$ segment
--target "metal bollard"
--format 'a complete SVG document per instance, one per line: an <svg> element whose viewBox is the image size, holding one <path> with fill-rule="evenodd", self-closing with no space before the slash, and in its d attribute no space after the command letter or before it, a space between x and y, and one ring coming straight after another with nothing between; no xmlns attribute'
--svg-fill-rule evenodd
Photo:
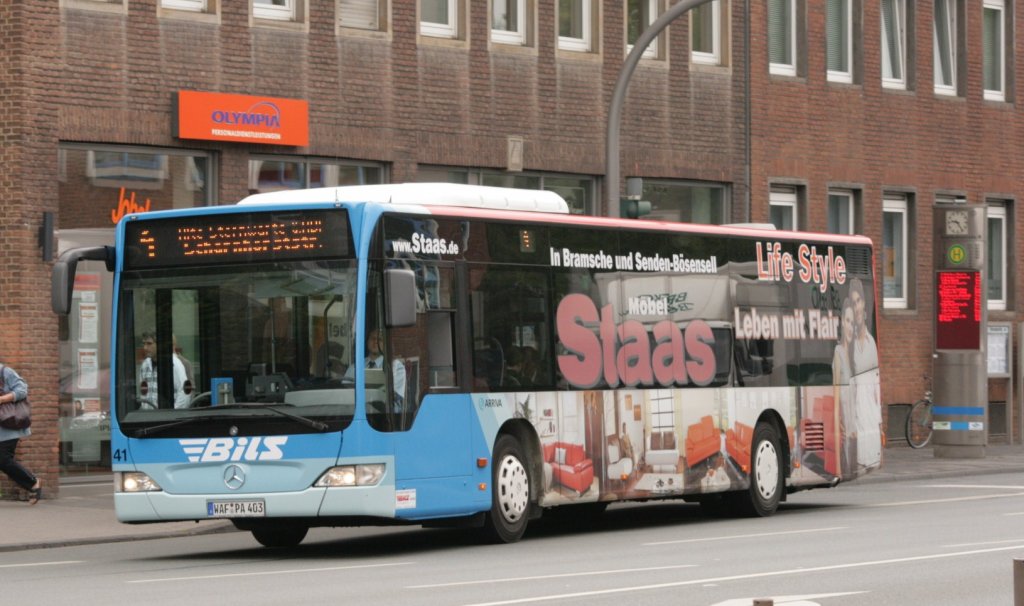
<svg viewBox="0 0 1024 606"><path fill-rule="evenodd" d="M1015 558L1013 566L1014 602L1014 606L1024 606L1024 558Z"/></svg>

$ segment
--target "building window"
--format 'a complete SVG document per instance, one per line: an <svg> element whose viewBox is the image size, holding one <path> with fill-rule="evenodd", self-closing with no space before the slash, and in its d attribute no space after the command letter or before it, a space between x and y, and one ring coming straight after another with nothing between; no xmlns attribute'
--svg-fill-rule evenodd
<svg viewBox="0 0 1024 606"><path fill-rule="evenodd" d="M984 98L988 100L1005 101L1005 46L1004 40L1005 22L1005 8L1003 0L983 0L983 78Z"/></svg>
<svg viewBox="0 0 1024 606"><path fill-rule="evenodd" d="M723 65L722 50L724 37L724 25L727 21L723 13L725 5L724 0L714 0L691 9L691 58L694 63L713 65Z"/></svg>
<svg viewBox="0 0 1024 606"><path fill-rule="evenodd" d="M252 157L249 161L249 193L261 193L284 190L384 183L385 172L382 166L377 164L347 163L340 163L335 160L320 160L304 158L284 157Z"/></svg>
<svg viewBox="0 0 1024 606"><path fill-rule="evenodd" d="M885 195L883 202L883 304L886 308L903 309L908 308L908 201L905 195Z"/></svg>
<svg viewBox="0 0 1024 606"><path fill-rule="evenodd" d="M853 27L852 8L853 0L827 0L827 79L831 81L847 83L853 82L852 56L853 52Z"/></svg>
<svg viewBox="0 0 1024 606"><path fill-rule="evenodd" d="M190 208L209 205L217 189L214 156L208 152L172 149L61 143L57 150L57 182L59 253L80 246L115 245L115 222L128 213ZM83 261L78 264L71 313L59 319L59 350L58 415L60 471L62 475L110 469L110 376L111 304L113 300L113 277L101 261Z"/></svg>
<svg viewBox="0 0 1024 606"><path fill-rule="evenodd" d="M559 29L558 48L564 50L588 52L592 51L593 30L592 0L558 0L558 17Z"/></svg>
<svg viewBox="0 0 1024 606"><path fill-rule="evenodd" d="M297 9L297 4L298 0L253 0L253 14L255 18L276 21L298 21L299 17Z"/></svg>
<svg viewBox="0 0 1024 606"><path fill-rule="evenodd" d="M527 40L527 23L526 0L491 0L491 40L498 43L518 45L525 45Z"/></svg>
<svg viewBox="0 0 1024 606"><path fill-rule="evenodd" d="M727 222L727 215L726 203L728 191L725 185L672 181L659 181L644 179L642 191L642 199L651 202L651 214L643 218L675 222L683 222L703 224L722 224Z"/></svg>
<svg viewBox="0 0 1024 606"><path fill-rule="evenodd" d="M833 190L828 192L828 205L827 212L828 232L835 234L855 234L855 203L853 191Z"/></svg>
<svg viewBox="0 0 1024 606"><path fill-rule="evenodd" d="M770 193L770 211L769 220L777 229L784 230L794 230L799 229L797 214L797 202L798 198L796 189L791 187L778 187L772 189Z"/></svg>
<svg viewBox="0 0 1024 606"><path fill-rule="evenodd" d="M934 85L936 94L951 95L957 95L957 9L956 0L934 0Z"/></svg>
<svg viewBox="0 0 1024 606"><path fill-rule="evenodd" d="M781 75L793 76L797 75L796 14L796 0L768 0L768 34L770 73Z"/></svg>
<svg viewBox="0 0 1024 606"><path fill-rule="evenodd" d="M518 188L523 189L542 189L552 191L562 196L566 200L571 214L594 215L596 184L594 178L569 175L538 173L513 173L453 167L421 166L417 170L416 181L425 183L432 182L443 182Z"/></svg>
<svg viewBox="0 0 1024 606"><path fill-rule="evenodd" d="M420 33L425 36L448 38L458 38L458 27L457 0L420 0Z"/></svg>
<svg viewBox="0 0 1024 606"><path fill-rule="evenodd" d="M347 28L380 31L384 29L386 24L386 19L383 12L387 3L381 0L339 0L338 11L339 26Z"/></svg>
<svg viewBox="0 0 1024 606"><path fill-rule="evenodd" d="M627 52L632 52L633 47L640 36L653 22L659 15L658 0L627 0ZM654 58L659 56L659 41L656 36L644 51L642 56L646 58Z"/></svg>
<svg viewBox="0 0 1024 606"><path fill-rule="evenodd" d="M905 0L881 0L881 22L882 38L881 42L882 66L882 86L888 88L906 89L906 7Z"/></svg>
<svg viewBox="0 0 1024 606"><path fill-rule="evenodd" d="M160 4L162 8L169 9L196 12L206 12L208 9L206 0L161 0Z"/></svg>
<svg viewBox="0 0 1024 606"><path fill-rule="evenodd" d="M990 203L987 209L987 228L986 273L988 309L993 310L1006 310L1008 306L1008 273L1007 269L1008 261L1008 235L1007 206L1003 203Z"/></svg>

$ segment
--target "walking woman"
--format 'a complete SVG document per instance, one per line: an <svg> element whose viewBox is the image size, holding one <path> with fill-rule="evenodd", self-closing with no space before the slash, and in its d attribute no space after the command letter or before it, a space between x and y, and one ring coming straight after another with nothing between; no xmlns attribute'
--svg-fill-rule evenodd
<svg viewBox="0 0 1024 606"><path fill-rule="evenodd" d="M38 502L42 495L41 483L36 476L15 460L15 454L18 443L21 438L26 437L31 433L28 428L17 430L0 427L0 470L21 487L29 493L28 503L33 506ZM28 396L28 385L11 367L4 365L0 365L0 403L12 402L24 399Z"/></svg>

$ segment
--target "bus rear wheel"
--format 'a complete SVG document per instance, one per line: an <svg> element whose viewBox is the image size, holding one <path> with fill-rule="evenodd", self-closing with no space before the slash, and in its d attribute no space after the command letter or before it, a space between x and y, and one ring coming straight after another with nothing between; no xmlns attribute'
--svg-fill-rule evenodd
<svg viewBox="0 0 1024 606"><path fill-rule="evenodd" d="M262 546L273 548L288 548L297 546L302 542L308 531L308 527L304 526L282 525L284 526L271 526L260 526L250 529L253 536Z"/></svg>
<svg viewBox="0 0 1024 606"><path fill-rule="evenodd" d="M499 543L511 543L520 540L525 531L529 515L531 500L530 481L526 458L519 442L513 436L505 434L499 437L495 445L492 463L492 506L487 515L485 526L485 536L489 541Z"/></svg>
<svg viewBox="0 0 1024 606"><path fill-rule="evenodd" d="M746 493L733 493L736 512L749 517L767 517L775 513L781 500L784 488L784 478L782 454L778 432L773 423L758 423L753 434L750 486Z"/></svg>

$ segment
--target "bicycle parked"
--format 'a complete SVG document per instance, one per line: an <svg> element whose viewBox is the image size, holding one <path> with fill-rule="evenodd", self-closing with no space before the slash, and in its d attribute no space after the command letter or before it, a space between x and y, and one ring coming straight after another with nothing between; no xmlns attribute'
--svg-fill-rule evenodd
<svg viewBox="0 0 1024 606"><path fill-rule="evenodd" d="M927 445L930 441L933 433L932 392L929 387L925 392L924 397L914 403L911 407L906 420L906 439L911 448L918 449Z"/></svg>

